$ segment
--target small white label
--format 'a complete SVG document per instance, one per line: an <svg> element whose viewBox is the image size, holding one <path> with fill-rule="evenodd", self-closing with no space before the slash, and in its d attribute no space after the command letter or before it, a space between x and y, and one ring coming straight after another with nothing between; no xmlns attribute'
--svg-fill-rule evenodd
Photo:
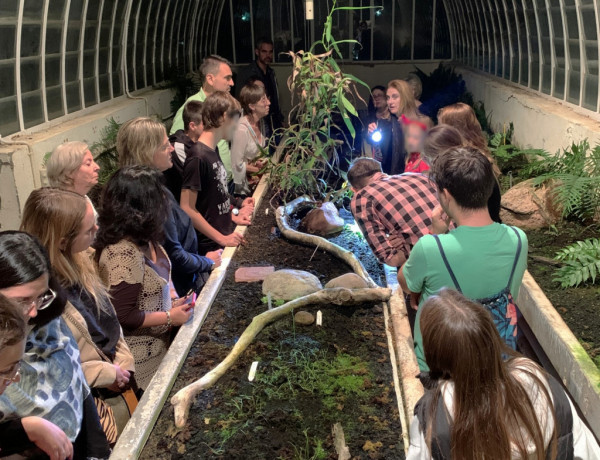
<svg viewBox="0 0 600 460"><path fill-rule="evenodd" d="M254 380L259 362L258 361L254 361L251 366L248 377L248 379L251 383Z"/></svg>
<svg viewBox="0 0 600 460"><path fill-rule="evenodd" d="M269 213L269 208L266 208L265 211L265 215L268 215Z"/></svg>
<svg viewBox="0 0 600 460"><path fill-rule="evenodd" d="M314 1L312 0L307 0L305 5L305 19L308 20L314 20Z"/></svg>
<svg viewBox="0 0 600 460"><path fill-rule="evenodd" d="M267 295L268 306L268 310L271 310L272 308L272 300L270 291Z"/></svg>
<svg viewBox="0 0 600 460"><path fill-rule="evenodd" d="M322 326L322 312L319 310L316 315L316 325L318 326Z"/></svg>

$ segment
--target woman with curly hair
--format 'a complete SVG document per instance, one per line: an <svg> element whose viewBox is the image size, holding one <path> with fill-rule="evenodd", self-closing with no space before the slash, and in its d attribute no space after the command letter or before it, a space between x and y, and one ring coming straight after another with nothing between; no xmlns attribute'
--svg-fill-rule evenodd
<svg viewBox="0 0 600 460"><path fill-rule="evenodd" d="M160 171L147 166L128 166L117 171L106 184L102 197L99 215L99 230L96 236L95 246L100 276L108 287L120 323L124 331L125 339L135 358L136 380L140 389L145 390L161 362L169 346L171 327L183 325L191 317L193 305L187 304L187 298L175 299L176 295L171 282L171 264L165 251L159 242L164 238L163 229L168 213L168 204L162 184Z"/></svg>

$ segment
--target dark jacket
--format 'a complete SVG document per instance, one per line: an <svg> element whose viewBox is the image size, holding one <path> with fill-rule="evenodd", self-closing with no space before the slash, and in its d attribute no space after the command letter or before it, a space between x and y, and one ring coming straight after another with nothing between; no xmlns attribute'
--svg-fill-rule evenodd
<svg viewBox="0 0 600 460"><path fill-rule="evenodd" d="M212 270L213 260L198 254L198 244L195 230L190 218L181 208L171 192L165 187L165 192L171 208L164 227L165 237L164 247L172 265L172 278L174 286L179 296L183 296L192 288L196 287L196 278L202 273L207 273Z"/></svg>
<svg viewBox="0 0 600 460"><path fill-rule="evenodd" d="M267 136L271 135L273 131L281 127L283 122L283 117L281 113L277 83L275 73L271 67L267 65L267 70L265 74L255 61L240 71L239 84L235 86L240 90L250 78L254 77L262 81L265 85L266 93L270 100L270 105L268 118L267 127Z"/></svg>
<svg viewBox="0 0 600 460"><path fill-rule="evenodd" d="M171 154L173 165L171 168L163 172L167 188L171 191L178 203L180 202L180 199L182 184L184 161L181 161L180 154L185 154L189 148L194 145L194 141L185 134L183 130L179 130L169 136L169 141L175 149ZM183 148L183 152L179 151Z"/></svg>

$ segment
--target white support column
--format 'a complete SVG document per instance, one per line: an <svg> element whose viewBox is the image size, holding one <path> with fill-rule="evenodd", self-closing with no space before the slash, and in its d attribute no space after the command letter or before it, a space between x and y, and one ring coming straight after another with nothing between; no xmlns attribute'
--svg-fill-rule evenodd
<svg viewBox="0 0 600 460"><path fill-rule="evenodd" d="M99 76L99 61L100 43L100 39L102 27L102 19L105 0L100 0L97 23L95 43L94 69L95 83L95 89L96 99L97 103L100 103Z"/></svg>
<svg viewBox="0 0 600 460"><path fill-rule="evenodd" d="M45 64L47 24L49 5L49 0L44 0L42 19L42 25L40 41L41 42L40 47L40 86L42 97L42 103L44 122L48 121L47 99L46 86L46 68Z"/></svg>
<svg viewBox="0 0 600 460"><path fill-rule="evenodd" d="M61 40L61 53L60 57L61 61L60 63L61 67L61 87L62 93L63 113L66 115L68 111L66 95L66 41L68 30L68 25L70 6L71 0L66 0L64 10L63 22L63 26Z"/></svg>
<svg viewBox="0 0 600 460"><path fill-rule="evenodd" d="M24 0L20 0L19 3L17 17L17 23L15 43L15 84L17 108L17 112L20 132L24 130L23 107L22 101L21 82L21 41L24 4Z"/></svg>
<svg viewBox="0 0 600 460"><path fill-rule="evenodd" d="M87 12L88 4L89 0L84 0L84 2L80 20L80 32L79 39L78 62L78 70L79 88L81 104L81 108L84 109L86 106L85 100L84 83L83 75L84 55L85 28L87 17Z"/></svg>

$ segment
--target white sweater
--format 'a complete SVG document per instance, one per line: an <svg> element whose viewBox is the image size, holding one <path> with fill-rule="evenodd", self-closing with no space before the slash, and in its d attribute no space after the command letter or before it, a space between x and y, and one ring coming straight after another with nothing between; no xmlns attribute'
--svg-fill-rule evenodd
<svg viewBox="0 0 600 460"><path fill-rule="evenodd" d="M532 378L526 372L519 372L516 376L526 390L534 406L540 425L544 434L544 442L547 447L551 440L554 426L550 408L543 394ZM600 448L593 435L580 419L569 397L573 422L574 460L600 460ZM410 445L406 460L428 460L432 459L425 439L425 435L421 430L418 418L414 415L410 427ZM442 386L443 399L449 414L453 417L453 404L454 384L450 380ZM535 459L535 445L531 441L527 449L530 454L528 459ZM514 450L512 458L516 460L521 460L518 451ZM538 377L545 382L545 378L538 372ZM528 360L524 359L522 367L525 367ZM551 395L549 387L546 383L546 389Z"/></svg>

